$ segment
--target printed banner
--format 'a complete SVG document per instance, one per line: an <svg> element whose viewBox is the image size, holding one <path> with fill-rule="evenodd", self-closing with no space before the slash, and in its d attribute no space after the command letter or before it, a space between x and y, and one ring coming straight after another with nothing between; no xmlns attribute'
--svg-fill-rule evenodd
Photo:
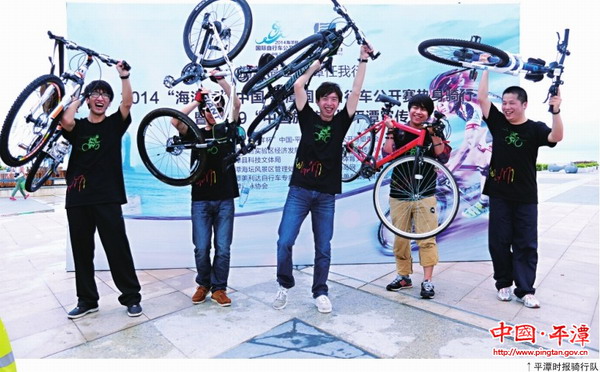
<svg viewBox="0 0 600 372"><path fill-rule="evenodd" d="M461 203L456 220L438 239L441 261L489 260L487 245L487 202L480 194L491 150L491 140L477 104L477 83L471 79L468 72L456 72L450 67L426 59L417 52L417 45L425 39L442 38L468 39L475 34L482 37L482 42L507 51L519 52L519 4L459 5L422 4L418 5L347 5L348 12L382 56L369 63L358 112L369 116L374 122L381 119L381 104L374 100L381 92L403 102L393 114L396 120L405 121L408 116L407 100L415 93L431 93L437 109L447 115L451 124L450 144L454 150L448 165L460 185ZM123 141L124 170L129 203L123 207L137 268L194 267L190 217L191 207L190 187L173 187L161 182L149 173L140 159L136 145L137 126L147 113L159 107L179 108L192 100L199 85L180 84L170 90L163 85L165 75L179 77L183 67L190 62L184 51L182 40L183 27L194 4L134 4L68 3L68 39L128 62L132 65L131 80L134 92L133 122ZM300 133L295 117L265 139L263 144L238 162L236 168L242 196L236 200L236 215L232 253L232 266L275 265L277 230L286 196ZM374 178L359 179L343 185L343 192L337 199L332 259L333 264L393 262L393 235L379 225L372 203ZM234 66L256 65L262 53L277 54L319 30L341 21L331 6L308 4L286 5L286 12L274 4L252 4L253 26L250 39L241 54L233 60ZM314 90L322 81L336 81L348 95L355 74L359 49L351 33L333 61L333 73L323 72L311 80L309 99L314 108ZM312 264L314 253L310 216L306 219L294 250L294 263L300 265ZM242 98L242 119L246 128L261 108L264 98L261 93ZM98 78L108 80L117 92L121 85L116 72L104 67L90 69L88 81ZM494 73L490 78L499 80L497 86L518 85L518 78ZM217 85L206 80L205 86L218 90ZM116 100L108 112L118 108ZM82 108L78 115L83 116L88 113Z"/></svg>

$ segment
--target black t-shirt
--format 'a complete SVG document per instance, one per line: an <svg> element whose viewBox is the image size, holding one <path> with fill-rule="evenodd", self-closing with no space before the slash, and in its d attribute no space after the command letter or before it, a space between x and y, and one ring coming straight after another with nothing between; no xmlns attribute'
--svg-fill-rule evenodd
<svg viewBox="0 0 600 372"><path fill-rule="evenodd" d="M419 186L412 185L411 183L416 181L411 177L406 177L412 175L414 162L408 162L396 167L392 172L392 179L390 183L390 197L405 200L407 197L407 192L417 189L420 191L423 198L435 195L436 189L437 175L434 169L434 166L428 163L423 163L422 168L418 171L424 176L418 179ZM392 131L394 139L395 150L416 139L417 135L394 128ZM424 156L437 159L429 132L425 134L424 148L425 150ZM414 147L401 156L416 155L416 147ZM447 160L447 154L445 159L444 164Z"/></svg>
<svg viewBox="0 0 600 372"><path fill-rule="evenodd" d="M192 201L211 201L231 199L235 198L239 196L239 191L235 166L231 165L226 171L223 161L224 157L231 153L234 149L233 143L226 142L207 149L206 165L201 175L192 185ZM213 137L212 131L204 131L206 141L211 141ZM236 128L235 124L232 128Z"/></svg>
<svg viewBox="0 0 600 372"><path fill-rule="evenodd" d="M342 153L342 143L352 121L345 106L341 111L336 114L330 122L324 122L314 111L307 102L303 109L298 112L298 116L301 133L301 137L294 162L294 167L289 185L331 194L341 193Z"/></svg>
<svg viewBox="0 0 600 372"><path fill-rule="evenodd" d="M125 204L127 203L123 176L121 152L121 140L131 122L131 115L124 121L121 114L119 110L99 123L91 123L87 118L75 120L75 126L71 132L63 131L63 136L73 145L66 175L67 188L65 208L78 206L111 203Z"/></svg>
<svg viewBox="0 0 600 372"><path fill-rule="evenodd" d="M556 143L549 142L547 138L551 130L545 123L529 120L519 125L514 125L507 121L504 115L492 104L488 118L484 118L493 137L493 143L489 174L484 187L484 194L494 197L526 203L537 203L536 161L539 147L544 146L554 147Z"/></svg>

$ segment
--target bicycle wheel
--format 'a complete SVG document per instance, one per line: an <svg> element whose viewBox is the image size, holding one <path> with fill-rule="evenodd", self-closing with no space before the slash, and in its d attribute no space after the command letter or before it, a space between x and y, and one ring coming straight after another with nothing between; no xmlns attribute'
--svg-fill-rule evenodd
<svg viewBox="0 0 600 372"><path fill-rule="evenodd" d="M342 158L342 182L349 182L354 180L359 177L362 163L355 153L363 159L371 157L374 149L375 139L375 133L371 131L359 137L354 137L359 135L364 131L371 126L371 121L368 116L361 114L356 114L351 124L346 136L346 140L343 145ZM347 142L352 140L356 141L349 143Z"/></svg>
<svg viewBox="0 0 600 372"><path fill-rule="evenodd" d="M168 108L160 108L152 111L143 118L138 129L137 138L138 150L143 163L152 174L161 181L174 186L183 186L188 185L195 181L202 171L205 165L206 153L205 149L199 149L195 146L204 143L204 136L194 122L186 115L176 110ZM178 120L186 126L189 134L184 139L172 124L172 120Z"/></svg>
<svg viewBox="0 0 600 372"><path fill-rule="evenodd" d="M199 3L190 14L184 27L183 40L184 48L187 55L192 62L198 63L205 67L216 67L225 64L224 54L231 60L239 54L248 41L252 27L252 16L250 7L245 0L204 0ZM215 23L226 50L222 52L220 45L210 37L202 26L206 18Z"/></svg>
<svg viewBox="0 0 600 372"><path fill-rule="evenodd" d="M301 68L310 64L316 57L320 55L321 48L324 42L324 36L320 33L316 33L306 38L297 43L277 56L256 72L246 83L242 89L242 94L248 95L261 90L284 76L291 76ZM289 96L293 93L293 87L289 86ZM283 97L282 100L288 97Z"/></svg>
<svg viewBox="0 0 600 372"><path fill-rule="evenodd" d="M435 159L424 157L419 161L415 161L415 156L404 156L390 163L379 175L375 185L373 195L374 207L379 218L386 227L395 234L410 239L422 239L437 235L448 227L454 219L458 210L460 199L457 185L450 171ZM431 218L431 213L435 213L438 218ZM435 202L431 203L431 197L435 197ZM389 210L389 215L385 214Z"/></svg>
<svg viewBox="0 0 600 372"><path fill-rule="evenodd" d="M57 124L57 120L51 120L49 115L58 105L64 94L64 85L60 78L54 75L43 75L31 82L19 95L8 112L0 134L0 157L4 163L10 166L20 166L32 160L39 152L50 138Z"/></svg>
<svg viewBox="0 0 600 372"><path fill-rule="evenodd" d="M419 44L418 49L419 53L424 57L439 63L445 64L457 67L463 67L462 62L473 62L478 60L480 54L490 54L490 59L494 61L486 65L503 67L509 64L509 58L507 53L497 48L484 44L466 40L448 39L432 39L424 41Z"/></svg>
<svg viewBox="0 0 600 372"><path fill-rule="evenodd" d="M35 159L31 168L30 169L25 182L25 189L29 192L35 192L55 173L60 163L47 153L42 151Z"/></svg>

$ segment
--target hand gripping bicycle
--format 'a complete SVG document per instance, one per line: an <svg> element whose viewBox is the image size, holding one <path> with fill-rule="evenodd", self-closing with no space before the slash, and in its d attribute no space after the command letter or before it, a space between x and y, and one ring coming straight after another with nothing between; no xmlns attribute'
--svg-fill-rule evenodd
<svg viewBox="0 0 600 372"><path fill-rule="evenodd" d="M563 38L557 33L558 39L556 48L557 52L556 60L547 64L544 60L537 58L525 58L520 55L507 52L486 44L481 43L481 37L472 35L471 40L443 39L433 39L422 41L418 47L419 53L426 58L444 64L467 69L485 69L499 73L518 75L524 72L526 79L536 82L543 80L544 75L553 80L545 102L552 96L556 95L559 87L563 84L562 77L565 59L570 53L568 49L569 29L565 29ZM477 71L473 71L473 80ZM553 111L551 106L548 111Z"/></svg>
<svg viewBox="0 0 600 372"><path fill-rule="evenodd" d="M137 138L138 149L143 163L152 174L161 181L174 186L184 186L193 183L201 174L205 166L206 152L215 149L217 144L229 141L234 143L234 148L239 144L244 147L245 133L241 127L231 125L236 121L233 115L234 110L233 99L228 99L222 112L220 112L210 94L204 96L204 103L216 122L214 129L227 125L226 136L214 135L212 141L206 141L203 132L189 116L170 108L160 108L152 111L143 118L138 129ZM198 84L208 78L223 78L228 77L231 90L229 97L233 97L237 94L231 59L237 55L248 40L252 21L250 9L244 0L206 0L197 5L188 18L184 32L184 47L193 62L184 67L180 77L176 79L171 76L166 76L163 82L166 87L170 88L182 82L187 85ZM211 76L207 74L205 67L217 67L225 64L226 69ZM179 122L187 128L187 136L182 136L172 123ZM242 30L239 34L236 29Z"/></svg>
<svg viewBox="0 0 600 372"><path fill-rule="evenodd" d="M286 101L293 93L293 83L317 60L322 61L322 68L332 69L332 59L337 53L349 32L353 32L357 42L362 45L368 44L363 32L359 29L346 10L337 0L332 0L335 12L345 20L345 25L339 29L335 29L335 23L331 23L330 28L307 37L277 56L268 56L261 61L258 68L253 68L248 66L238 69L238 75L242 75L255 72L247 81L242 90L242 94L249 95L266 89L265 99L270 100L257 115L248 128L248 143L245 148L241 149L238 155L245 154L261 144L262 138L266 133L278 127L282 121L291 119L294 115L295 106L293 102L286 105ZM380 53L370 53L371 59L376 59Z"/></svg>
<svg viewBox="0 0 600 372"><path fill-rule="evenodd" d="M18 166L28 163L37 156L28 174L25 185L27 190L31 192L38 190L57 169L70 149L70 144L65 140L60 140L62 130L59 124L61 115L81 93L87 72L94 61L99 61L109 66L116 65L119 61L79 45L62 37L48 32L50 39L55 40L55 50L58 49L59 76L53 74L55 66L52 58L51 73L37 78L33 81L22 91L13 104L7 115L0 134L0 156L7 165ZM74 61L79 56L77 68L64 72L64 48L80 52L70 60ZM123 61L126 71L131 68L127 63Z"/></svg>
<svg viewBox="0 0 600 372"><path fill-rule="evenodd" d="M430 127L442 138L449 138L449 127L443 114L435 112L434 121L425 125L423 129L418 129L393 121L393 125L402 133L410 135L415 138L387 155L382 152L383 143L387 130L385 122L390 115L393 106L400 106L400 102L388 96L381 94L375 100L383 103L382 114L384 120L371 125L369 118L363 115L356 116L349 131L350 137L343 143L342 178L343 182L349 182L359 177L369 178L379 172L373 191L373 202L377 216L386 227L395 234L410 239L422 239L437 235L447 228L455 218L460 202L457 184L450 171L436 159L424 155L428 148L425 142L426 130ZM422 217L433 213L437 216L434 220ZM421 206L409 211L408 204ZM431 197L435 197L435 203L431 203ZM420 223L410 223L421 219Z"/></svg>

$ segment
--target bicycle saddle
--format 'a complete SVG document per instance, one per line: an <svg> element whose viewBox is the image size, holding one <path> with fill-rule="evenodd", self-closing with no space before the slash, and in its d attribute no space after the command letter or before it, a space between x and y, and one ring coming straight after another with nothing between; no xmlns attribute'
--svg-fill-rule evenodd
<svg viewBox="0 0 600 372"><path fill-rule="evenodd" d="M375 102L384 102L389 103L393 105L401 106L401 102L389 96L383 94L379 94L376 98Z"/></svg>

